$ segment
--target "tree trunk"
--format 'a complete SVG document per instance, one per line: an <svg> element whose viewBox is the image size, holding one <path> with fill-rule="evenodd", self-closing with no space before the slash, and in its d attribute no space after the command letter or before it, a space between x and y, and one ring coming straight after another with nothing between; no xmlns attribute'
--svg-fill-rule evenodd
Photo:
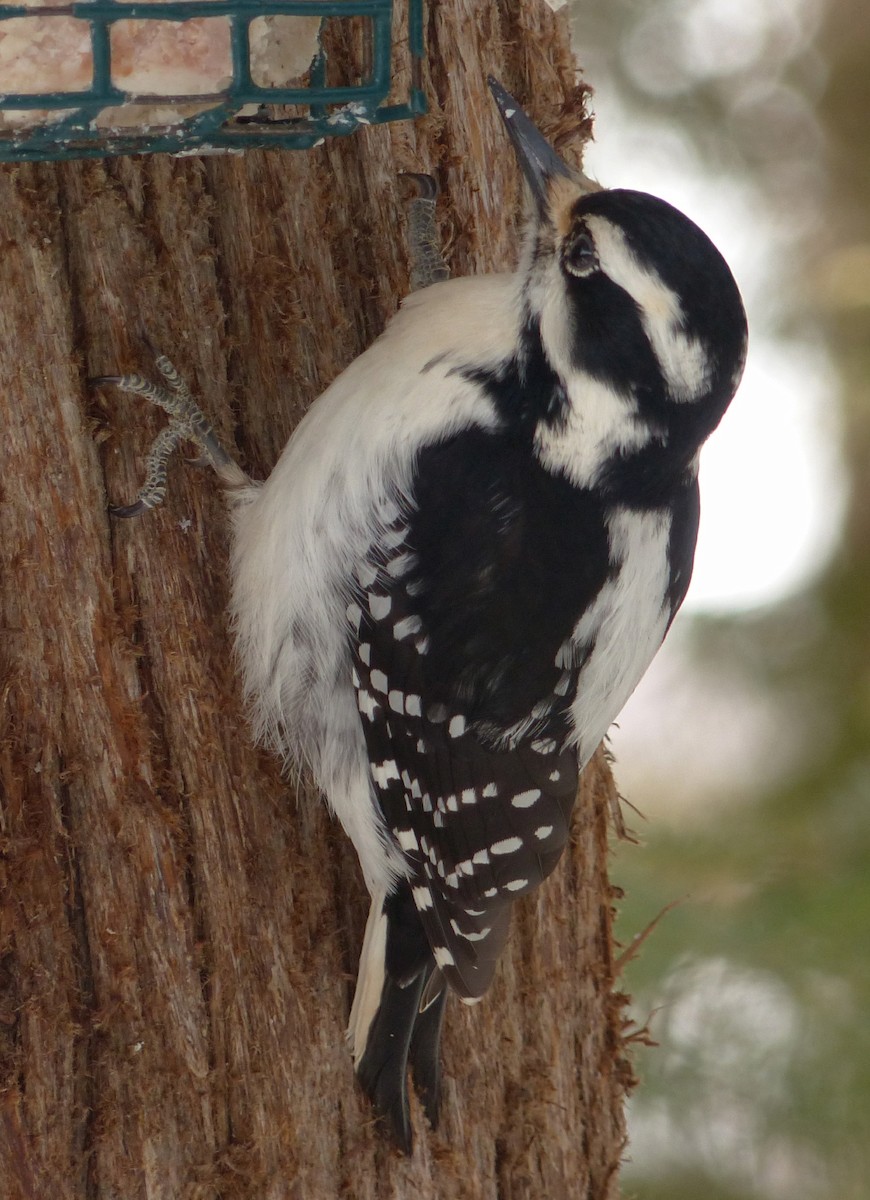
<svg viewBox="0 0 870 1200"><path fill-rule="evenodd" d="M381 1139L355 1083L343 1039L367 905L353 850L309 789L282 778L279 765L249 742L227 628L227 518L215 479L174 465L166 506L129 524L108 516L106 503L130 501L142 479L142 454L162 421L144 402L87 389L88 376L151 368L139 329L173 360L251 474L265 476L305 407L381 329L408 286L398 170L432 170L443 188L439 209L453 274L502 268L516 260L518 171L483 78L492 69L575 160L586 132L564 18L517 0L445 0L429 12L430 115L413 125L371 128L307 153L256 152L212 159L153 157L1 167L0 532L0 1195L11 1200L252 1200L408 1197L614 1197L629 1071L621 1038L621 998L612 992L611 893L606 873L609 773L600 754L585 775L570 850L552 880L519 906L510 949L484 1004L447 1010L443 1120L435 1135L415 1109L416 1153L405 1161Z"/></svg>

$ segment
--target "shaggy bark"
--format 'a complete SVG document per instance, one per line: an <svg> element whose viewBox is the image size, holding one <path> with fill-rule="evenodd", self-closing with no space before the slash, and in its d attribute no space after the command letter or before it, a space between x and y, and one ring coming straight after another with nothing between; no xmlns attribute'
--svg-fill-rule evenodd
<svg viewBox="0 0 870 1200"><path fill-rule="evenodd" d="M518 94L566 156L578 156L587 131L564 22L543 5L445 0L428 17L430 115L414 125L372 128L312 151L204 159L158 157L0 167L0 405L0 700L0 1193L9 1200L376 1198L613 1197L624 1135L623 1100L630 1078L621 1036L621 998L614 994L606 813L613 785L601 755L585 774L570 851L552 881L519 906L511 946L487 1001L472 1010L450 1005L445 1038L445 1093L441 1129L432 1135L417 1108L415 1156L404 1161L379 1137L354 1081L343 1038L367 903L354 854L315 796L294 787L248 739L227 632L226 513L214 478L174 465L166 507L131 524L109 518L106 504L133 498L160 415L130 398L88 392L87 377L150 367L140 325L181 371L251 473L265 475L307 404L378 333L408 287L399 170L432 170L441 184L440 212L454 274L502 268L515 259L518 173L483 80L490 69Z"/></svg>

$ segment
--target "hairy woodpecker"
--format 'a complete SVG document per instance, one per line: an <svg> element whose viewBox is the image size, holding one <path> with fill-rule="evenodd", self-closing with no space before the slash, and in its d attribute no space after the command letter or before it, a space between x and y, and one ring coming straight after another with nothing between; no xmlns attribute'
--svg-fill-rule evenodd
<svg viewBox="0 0 870 1200"><path fill-rule="evenodd" d="M699 227L662 200L635 191L598 189L563 163L510 96L493 81L492 89L533 196L534 212L517 272L435 283L410 297L379 340L340 376L305 416L268 481L235 514L233 613L245 683L260 735L311 768L356 848L372 898L349 1033L359 1079L403 1147L411 1145L405 1077L409 1063L431 1119L436 1118L439 1089L438 1042L447 987L469 1002L485 994L507 936L512 904L551 873L566 846L579 775L656 653L689 585L698 521L698 454L734 395L745 362L746 324L738 289L722 257Z"/></svg>
<svg viewBox="0 0 870 1200"><path fill-rule="evenodd" d="M517 272L443 281L411 295L380 338L345 370L309 410L265 484L249 486L237 468L211 454L210 431L180 383L162 367L193 436L237 490L232 557L232 616L247 698L259 737L310 769L355 846L372 899L348 1033L359 1080L402 1148L411 1150L407 1069L434 1124L439 1109L439 1033L448 989L472 1003L487 991L508 933L512 904L551 873L565 848L580 773L654 657L689 586L699 516L698 451L722 418L742 375L748 331L738 288L721 254L693 222L662 200L636 191L602 189L562 162L507 91L489 81L532 195L532 212ZM127 516L159 501L161 495L120 511ZM125 377L128 387L150 394L140 377Z"/></svg>

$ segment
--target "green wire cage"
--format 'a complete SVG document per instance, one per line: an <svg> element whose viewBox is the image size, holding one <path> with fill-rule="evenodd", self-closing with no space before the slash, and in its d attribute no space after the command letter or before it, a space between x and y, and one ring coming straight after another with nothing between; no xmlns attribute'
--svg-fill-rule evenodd
<svg viewBox="0 0 870 1200"><path fill-rule="evenodd" d="M0 5L0 161L66 159L137 153L203 153L274 147L305 150L329 136L347 135L362 125L408 119L426 111L421 82L423 50L423 0L407 0L404 10L394 11L393 0L144 0L86 0L64 5L35 5ZM149 87L148 57L161 41L171 60L175 46L189 57L209 38L213 80L165 92ZM405 81L404 93L397 95L398 77Z"/></svg>

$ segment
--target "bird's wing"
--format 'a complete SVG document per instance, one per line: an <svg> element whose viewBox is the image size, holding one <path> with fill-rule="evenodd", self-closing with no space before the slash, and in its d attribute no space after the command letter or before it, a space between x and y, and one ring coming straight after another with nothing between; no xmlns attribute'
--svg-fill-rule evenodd
<svg viewBox="0 0 870 1200"><path fill-rule="evenodd" d="M506 937L511 904L518 896L534 889L556 864L566 844L578 773L576 753L568 744L568 715L579 667L559 661L559 651L607 573L606 532L596 527L597 513L581 509L556 521L554 492L561 485L499 436L471 431L421 454L411 497L393 523L379 532L378 551L357 566L358 598L351 611L354 634L354 679L375 791L387 825L406 855L415 904L438 966L458 993L473 998L485 992Z"/></svg>

